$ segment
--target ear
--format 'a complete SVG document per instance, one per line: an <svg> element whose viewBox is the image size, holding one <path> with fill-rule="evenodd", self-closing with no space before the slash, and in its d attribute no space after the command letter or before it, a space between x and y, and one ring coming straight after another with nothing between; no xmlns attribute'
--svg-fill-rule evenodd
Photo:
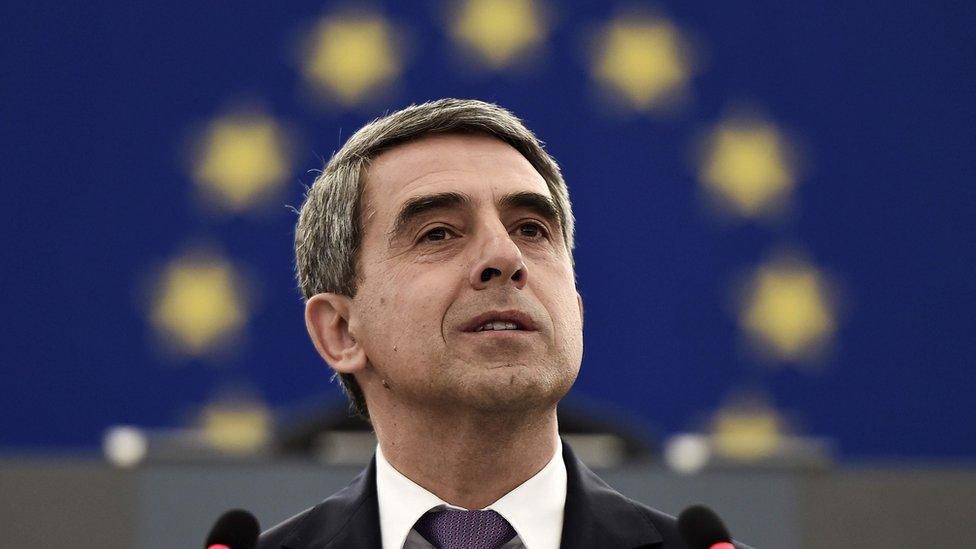
<svg viewBox="0 0 976 549"><path fill-rule="evenodd" d="M305 309L305 318L307 330L316 349L321 356L335 371L345 374L352 374L365 368L367 357L361 345L350 332L351 299L346 296L330 293L321 293L314 296L307 301Z"/></svg>
<svg viewBox="0 0 976 549"><path fill-rule="evenodd" d="M582 296L577 292L577 296L579 312L580 316L581 326L582 328L584 321L584 308Z"/></svg>

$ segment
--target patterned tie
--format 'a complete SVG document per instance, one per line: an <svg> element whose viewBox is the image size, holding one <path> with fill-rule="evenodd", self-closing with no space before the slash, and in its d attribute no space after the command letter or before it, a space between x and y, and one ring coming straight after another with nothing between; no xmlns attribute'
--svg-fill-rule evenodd
<svg viewBox="0 0 976 549"><path fill-rule="evenodd" d="M506 519L494 510L479 510L471 511L446 509L426 513L415 524L414 529L437 549L497 549L516 536L516 532Z"/></svg>

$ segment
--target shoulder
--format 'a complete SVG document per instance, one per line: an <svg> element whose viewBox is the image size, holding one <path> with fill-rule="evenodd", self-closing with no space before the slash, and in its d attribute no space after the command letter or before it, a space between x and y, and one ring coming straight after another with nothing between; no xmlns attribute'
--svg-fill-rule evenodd
<svg viewBox="0 0 976 549"><path fill-rule="evenodd" d="M673 542L682 538L678 530L676 517L653 508L617 493L617 496L623 500L645 521L656 529L660 534L663 539Z"/></svg>
<svg viewBox="0 0 976 549"><path fill-rule="evenodd" d="M357 540L357 546L370 547L375 545L372 532L378 531L378 511L376 506L374 473L376 464L371 463L369 467L361 473L347 486L313 507L309 508L274 526L260 535L257 549L298 549L304 547L346 546L346 540Z"/></svg>
<svg viewBox="0 0 976 549"><path fill-rule="evenodd" d="M677 525L677 519L673 516L620 495L620 497L627 500L648 522L652 523L661 534L663 538L671 543L676 543L679 539L682 547L684 546L684 542ZM753 548L736 540L732 540L734 545L738 549L753 549Z"/></svg>
<svg viewBox="0 0 976 549"><path fill-rule="evenodd" d="M293 532L315 511L316 507L311 507L285 520L262 533L259 538L256 549L280 549L292 532Z"/></svg>
<svg viewBox="0 0 976 549"><path fill-rule="evenodd" d="M625 505L655 529L661 536L664 547L685 547L685 543L677 525L677 518L673 516L626 497L618 492L613 492L621 505ZM733 539L735 548L740 549L752 549L751 547Z"/></svg>
<svg viewBox="0 0 976 549"><path fill-rule="evenodd" d="M592 547L616 547L637 548L651 547L663 549L687 549L678 528L676 518L623 495L610 486L574 456L571 450L564 443L564 459L567 469L567 496L563 536L564 542L569 541L568 546L581 549ZM743 549L752 549L737 542L736 547Z"/></svg>
<svg viewBox="0 0 976 549"><path fill-rule="evenodd" d="M257 549L295 548L329 543L342 533L353 519L362 518L361 510L375 499L352 498L348 487L312 507L307 509L287 519L264 532L259 538ZM378 525L378 520L374 520L373 524Z"/></svg>

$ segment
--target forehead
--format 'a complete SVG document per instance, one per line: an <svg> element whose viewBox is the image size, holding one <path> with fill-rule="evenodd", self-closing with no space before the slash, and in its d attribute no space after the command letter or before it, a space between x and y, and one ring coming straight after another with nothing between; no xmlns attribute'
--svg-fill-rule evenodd
<svg viewBox="0 0 976 549"><path fill-rule="evenodd" d="M439 192L460 192L470 195L475 201L496 199L508 193L527 191L539 193L551 198L551 194L545 181L526 158L509 144L488 135L462 135L448 134L428 136L395 147L380 154L371 161L366 173L363 205L368 227L378 221L386 223L390 222L399 205L412 197Z"/></svg>

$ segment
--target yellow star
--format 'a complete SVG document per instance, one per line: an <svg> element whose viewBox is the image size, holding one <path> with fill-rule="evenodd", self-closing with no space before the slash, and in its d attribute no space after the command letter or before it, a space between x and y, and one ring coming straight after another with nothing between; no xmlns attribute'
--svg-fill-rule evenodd
<svg viewBox="0 0 976 549"><path fill-rule="evenodd" d="M608 24L601 33L596 52L593 73L597 80L617 93L634 109L651 110L668 106L684 93L692 71L687 47L675 26L663 19L646 17L622 17Z"/></svg>
<svg viewBox="0 0 976 549"><path fill-rule="evenodd" d="M271 118L257 113L240 113L222 117L213 121L206 130L197 153L193 173L194 179L207 198L228 210L240 212L264 202L280 188L288 175L290 158L285 131Z"/></svg>
<svg viewBox="0 0 976 549"><path fill-rule="evenodd" d="M400 59L395 51L394 28L380 16L368 14L356 14L322 19L309 36L303 64L304 76L317 90L347 106L361 102L379 89L391 82L400 72Z"/></svg>
<svg viewBox="0 0 976 549"><path fill-rule="evenodd" d="M240 403L216 403L206 406L201 413L202 432L204 440L212 446L229 453L240 453L244 454L256 451L269 440L273 422L270 411L260 402L242 402Z"/></svg>
<svg viewBox="0 0 976 549"><path fill-rule="evenodd" d="M190 355L199 356L214 350L242 328L246 320L246 313L239 278L229 263L218 257L199 254L189 254L171 262L162 272L156 287L150 315L150 322L159 333L179 350Z"/></svg>
<svg viewBox="0 0 976 549"><path fill-rule="evenodd" d="M712 421L712 435L717 452L726 457L746 461L759 459L771 455L779 446L786 429L783 420L774 408L766 405L754 405L732 404L725 406L717 411Z"/></svg>
<svg viewBox="0 0 976 549"><path fill-rule="evenodd" d="M785 138L773 124L761 120L739 119L720 123L711 133L706 141L705 152L699 176L711 195L732 212L745 217L754 217L776 212L795 186L795 178L790 160L789 148Z"/></svg>
<svg viewBox="0 0 976 549"><path fill-rule="evenodd" d="M751 289L747 294L745 304L739 316L739 323L749 336L759 344L762 349L778 359L795 361L810 358L827 342L835 330L835 316L829 301L828 289L822 275L813 267L795 259L783 258L774 260L759 268L753 276Z"/></svg>
<svg viewBox="0 0 976 549"><path fill-rule="evenodd" d="M539 43L544 39L545 33L541 16L535 2L531 0L467 0L458 10L451 33L457 41L474 52L479 58L492 68L497 69L508 65L520 55Z"/></svg>

